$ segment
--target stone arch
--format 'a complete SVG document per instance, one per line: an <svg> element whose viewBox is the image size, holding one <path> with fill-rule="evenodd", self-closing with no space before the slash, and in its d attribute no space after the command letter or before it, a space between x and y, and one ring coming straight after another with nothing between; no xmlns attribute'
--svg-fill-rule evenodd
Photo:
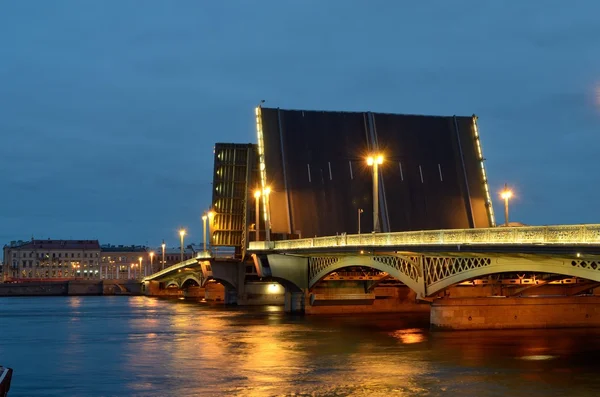
<svg viewBox="0 0 600 397"><path fill-rule="evenodd" d="M190 286L202 286L202 282L196 277L192 275L188 275L190 276L185 277L181 283L181 288L186 288Z"/></svg>
<svg viewBox="0 0 600 397"><path fill-rule="evenodd" d="M165 288L169 288L174 286L178 288L181 288L176 280L171 280L165 283Z"/></svg>
<svg viewBox="0 0 600 397"><path fill-rule="evenodd" d="M514 257L516 258L424 258L427 273L426 282L426 292L428 296L432 295L456 284L478 277L507 272L518 273L525 272L548 273L574 277L600 282L600 260L579 260L540 258L536 260ZM444 259L448 261L453 260L463 260L465 264L448 263L444 269L440 270L440 263L432 263L431 259L439 260ZM452 266L452 271L448 272L448 266Z"/></svg>
<svg viewBox="0 0 600 397"><path fill-rule="evenodd" d="M207 281L211 280L222 285L227 289L231 289L236 290L236 286L231 283L231 282L227 280L222 278L217 278L212 276L208 276L210 277L207 277L202 285L205 285Z"/></svg>
<svg viewBox="0 0 600 397"><path fill-rule="evenodd" d="M354 255L350 256L339 256L313 257L309 258L309 287L310 289L330 273L340 269L352 266L362 266L372 268L387 273L392 277L403 283L419 295L424 293L422 279L418 256L386 255L377 256L361 255Z"/></svg>

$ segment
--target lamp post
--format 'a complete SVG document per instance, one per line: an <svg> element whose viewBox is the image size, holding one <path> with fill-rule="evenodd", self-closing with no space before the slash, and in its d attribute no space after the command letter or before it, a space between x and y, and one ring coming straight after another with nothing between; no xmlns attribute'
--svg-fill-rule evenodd
<svg viewBox="0 0 600 397"><path fill-rule="evenodd" d="M182 228L179 232L180 238L180 262L183 262L184 260L184 237L186 233L187 232L183 229Z"/></svg>
<svg viewBox="0 0 600 397"><path fill-rule="evenodd" d="M209 249L212 253L213 241L213 236L214 220L215 212L211 210L207 213L209 222L209 235L208 239Z"/></svg>
<svg viewBox="0 0 600 397"><path fill-rule="evenodd" d="M358 211L358 233L360 236L361 232L361 214L363 213L363 209L361 208L359 208Z"/></svg>
<svg viewBox="0 0 600 397"><path fill-rule="evenodd" d="M379 206L378 183L378 166L383 163L383 155L379 154L368 156L367 160L367 164L373 168L373 232L380 232L379 215Z"/></svg>
<svg viewBox="0 0 600 397"><path fill-rule="evenodd" d="M265 241L269 242L270 240L271 225L270 216L270 194L271 190L270 187L266 187L263 192L263 198L265 205L266 209L265 220Z"/></svg>
<svg viewBox="0 0 600 397"><path fill-rule="evenodd" d="M254 193L255 203L255 241L259 241L260 239L259 229L260 217L260 203L261 191L257 189Z"/></svg>
<svg viewBox="0 0 600 397"><path fill-rule="evenodd" d="M162 249L162 270L164 270L165 264L165 251L166 245L164 241L164 239L161 245Z"/></svg>
<svg viewBox="0 0 600 397"><path fill-rule="evenodd" d="M139 260L139 263L140 273L142 269L142 263L143 259L141 256L137 259ZM144 278L146 275L146 270L144 267Z"/></svg>
<svg viewBox="0 0 600 397"><path fill-rule="evenodd" d="M512 196L512 191L508 188L506 183L503 190L501 193L501 198L504 199L505 222L505 226L509 227L509 200Z"/></svg>
<svg viewBox="0 0 600 397"><path fill-rule="evenodd" d="M153 274L153 258L155 254L155 252L154 251L150 251L149 255L150 259L150 274Z"/></svg>
<svg viewBox="0 0 600 397"><path fill-rule="evenodd" d="M202 215L203 227L203 251L206 252L206 225L207 217L206 213Z"/></svg>

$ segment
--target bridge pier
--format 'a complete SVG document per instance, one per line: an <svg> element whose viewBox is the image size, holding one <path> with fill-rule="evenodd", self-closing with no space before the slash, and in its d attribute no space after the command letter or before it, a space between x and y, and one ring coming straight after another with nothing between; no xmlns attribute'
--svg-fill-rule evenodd
<svg viewBox="0 0 600 397"><path fill-rule="evenodd" d="M227 305L237 305L238 303L238 291L235 289L231 287L225 286L224 297L224 303Z"/></svg>
<svg viewBox="0 0 600 397"><path fill-rule="evenodd" d="M286 289L284 297L284 311L287 313L305 313L305 291L295 291L290 289Z"/></svg>
<svg viewBox="0 0 600 397"><path fill-rule="evenodd" d="M437 330L506 329L531 328L559 328L600 327L600 296L584 296L566 297L523 297L513 298L497 297L475 298L444 298L435 300L432 304L430 318L431 328Z"/></svg>

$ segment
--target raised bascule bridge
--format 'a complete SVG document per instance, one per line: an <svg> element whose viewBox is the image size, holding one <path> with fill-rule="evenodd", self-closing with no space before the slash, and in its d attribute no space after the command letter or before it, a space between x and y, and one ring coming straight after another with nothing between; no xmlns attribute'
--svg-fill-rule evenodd
<svg viewBox="0 0 600 397"><path fill-rule="evenodd" d="M210 236L211 247L235 247L234 257L222 258L209 251L143 279L147 292L155 295L168 288L182 292L189 286L197 288L217 283L223 286L225 303L249 304L263 292L262 304L271 289L288 312L323 313L379 312L430 312L432 326L440 328L504 328L600 325L600 243L600 225L575 225L496 227L476 117L399 115L364 112L329 112L256 108L257 144L216 144L213 189L213 219Z"/></svg>

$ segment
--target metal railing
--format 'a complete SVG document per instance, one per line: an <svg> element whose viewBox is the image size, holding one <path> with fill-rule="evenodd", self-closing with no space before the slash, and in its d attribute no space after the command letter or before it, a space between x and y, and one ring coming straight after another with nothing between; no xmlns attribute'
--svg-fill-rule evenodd
<svg viewBox="0 0 600 397"><path fill-rule="evenodd" d="M255 242L250 242L250 251L307 249L312 248L324 248L344 246L404 246L427 245L490 245L513 244L600 244L600 224L534 226L436 230L363 234L343 235L267 242L263 241Z"/></svg>
<svg viewBox="0 0 600 397"><path fill-rule="evenodd" d="M186 261L177 263L171 266L153 274L146 277L142 278L142 281L146 281L154 279L184 267L192 265L196 265L198 262L197 258L202 258L206 257L208 258L211 256L204 256L198 255L198 257L187 260Z"/></svg>

